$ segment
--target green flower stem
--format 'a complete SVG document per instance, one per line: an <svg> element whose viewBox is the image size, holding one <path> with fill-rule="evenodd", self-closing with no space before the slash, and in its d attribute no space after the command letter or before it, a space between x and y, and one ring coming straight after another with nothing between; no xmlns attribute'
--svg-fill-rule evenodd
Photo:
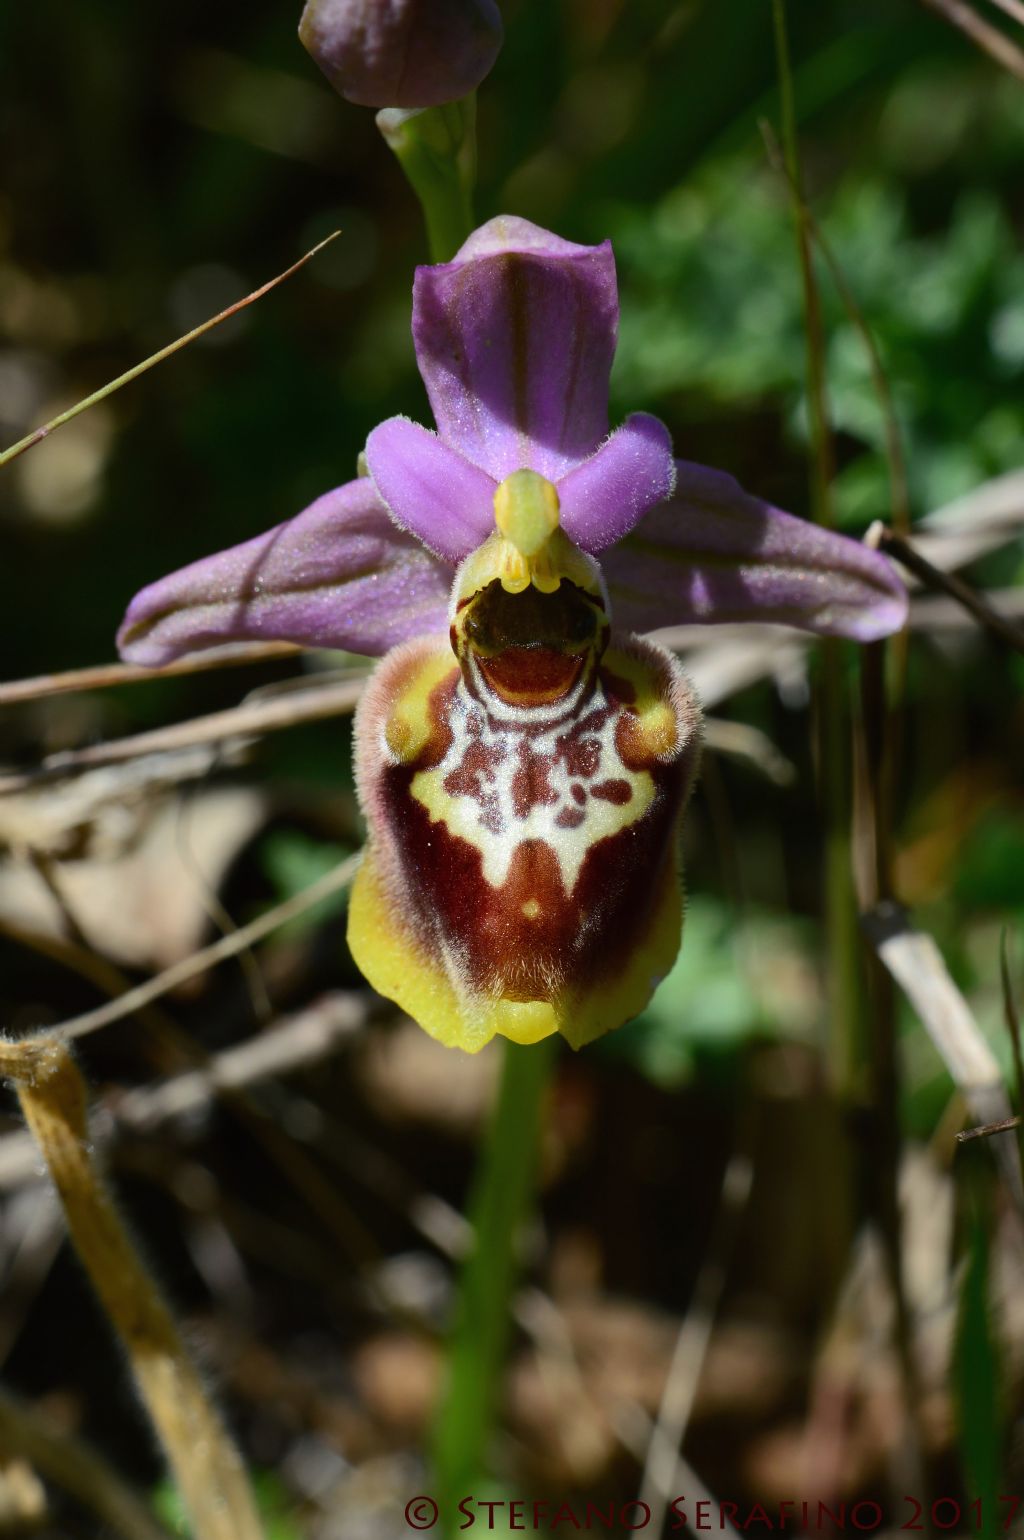
<svg viewBox="0 0 1024 1540"><path fill-rule="evenodd" d="M855 1096L861 1067L865 1063L863 980L857 904L852 871L850 754L852 717L844 670L844 643L828 638L821 643L818 719L819 772L825 820L825 889L830 988L828 1059L833 1088L843 1100ZM807 357L807 391L812 457L811 490L815 520L830 529L836 526L833 498L834 456L828 416L823 323L813 261L811 219L803 197L784 0L773 0L773 17L781 103L783 152L790 188L804 298Z"/></svg>
<svg viewBox="0 0 1024 1540"><path fill-rule="evenodd" d="M463 1268L448 1362L448 1377L436 1423L432 1449L437 1496L445 1532L455 1534L459 1526L457 1503L472 1492L486 1470L487 1450L497 1408L503 1365L511 1329L511 1304L519 1270L521 1233L535 1195L543 1098L555 1058L556 1036L529 1047L505 1043L500 1084L470 1202L469 1214L473 1230L472 1249Z"/></svg>
<svg viewBox="0 0 1024 1540"><path fill-rule="evenodd" d="M448 262L473 230L472 198L476 172L475 92L460 100L438 107L408 111L389 107L377 114L377 125L399 162L422 207L432 262Z"/></svg>

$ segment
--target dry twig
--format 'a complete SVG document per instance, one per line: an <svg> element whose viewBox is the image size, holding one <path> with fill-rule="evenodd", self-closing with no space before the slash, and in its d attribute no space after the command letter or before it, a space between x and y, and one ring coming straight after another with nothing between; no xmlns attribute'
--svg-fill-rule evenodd
<svg viewBox="0 0 1024 1540"><path fill-rule="evenodd" d="M273 907L255 920L168 968L151 979L102 1006L57 1025L49 1030L48 1036L69 1040L80 1037L106 1026L131 1014L217 963L236 955L289 921L307 912L328 897L349 886L361 856L354 855L291 898Z"/></svg>
<svg viewBox="0 0 1024 1540"><path fill-rule="evenodd" d="M869 533L869 541L894 558L926 586L953 599L987 629L1018 652L1024 652L1024 630L994 608L975 590L954 574L945 572L928 561L909 540L888 530L884 525L876 524Z"/></svg>
<svg viewBox="0 0 1024 1540"><path fill-rule="evenodd" d="M95 1136L102 1144L123 1130L149 1133L171 1119L201 1109L221 1092L242 1089L274 1076L287 1074L329 1056L343 1041L362 1028L369 1016L366 998L360 995L337 992L327 995L273 1029L213 1056L206 1065L118 1095L96 1122ZM0 1190L14 1188L38 1175L38 1161L29 1136L16 1132L0 1139Z"/></svg>
<svg viewBox="0 0 1024 1540"><path fill-rule="evenodd" d="M0 708L59 694L82 692L236 666L245 666L301 653L302 648L288 642L232 644L187 656L162 666L152 667L115 662L29 678L0 684Z"/></svg>
<svg viewBox="0 0 1024 1540"><path fill-rule="evenodd" d="M905 910L894 902L884 902L867 913L862 920L864 931L881 959L908 998L979 1124L988 1125L1005 1122L1014 1116L998 1064L967 1003L954 982L933 939L913 926ZM1024 1210L1024 1189L1020 1153L1015 1140L995 1133L990 1140L993 1155L1012 1200L1019 1210Z"/></svg>
<svg viewBox="0 0 1024 1540"><path fill-rule="evenodd" d="M991 3L1001 10L1012 19L1024 27L1024 4L1019 0L991 0Z"/></svg>
<svg viewBox="0 0 1024 1540"><path fill-rule="evenodd" d="M716 1314L752 1185L753 1169L749 1154L736 1152L732 1157L724 1175L716 1232L696 1284L693 1301L679 1329L658 1412L647 1447L639 1495L651 1510L651 1529L660 1534L673 1493L680 1452L712 1333Z"/></svg>
<svg viewBox="0 0 1024 1540"><path fill-rule="evenodd" d="M341 231L334 231L287 269L243 298L182 336L29 434L0 454L0 468L40 442L55 430L105 398L149 369L265 295L299 270L339 235Z"/></svg>
<svg viewBox="0 0 1024 1540"><path fill-rule="evenodd" d="M1024 82L1024 52L1001 31L976 13L964 0L923 0L924 3L965 34L978 47L1017 78Z"/></svg>
<svg viewBox="0 0 1024 1540"><path fill-rule="evenodd" d="M98 1453L79 1440L56 1428L36 1410L4 1390L0 1390L0 1443L6 1453L19 1453L47 1478L93 1512L107 1526L128 1540L168 1540L168 1532L154 1520L141 1498L135 1495Z"/></svg>
<svg viewBox="0 0 1024 1540"><path fill-rule="evenodd" d="M18 1043L0 1042L0 1071L14 1081L24 1117L45 1159L62 1204L71 1238L109 1319L126 1349L141 1396L164 1447L199 1540L263 1540L262 1528L243 1465L207 1395L167 1307L138 1256L92 1161L85 1085L64 1041L50 1034Z"/></svg>
<svg viewBox="0 0 1024 1540"><path fill-rule="evenodd" d="M0 795L22 792L52 780L59 780L87 769L120 763L146 755L175 751L201 744L220 743L228 739L284 729L352 711L365 687L365 675L325 687L311 686L276 697L258 699L179 724L48 757L37 770L0 777Z"/></svg>

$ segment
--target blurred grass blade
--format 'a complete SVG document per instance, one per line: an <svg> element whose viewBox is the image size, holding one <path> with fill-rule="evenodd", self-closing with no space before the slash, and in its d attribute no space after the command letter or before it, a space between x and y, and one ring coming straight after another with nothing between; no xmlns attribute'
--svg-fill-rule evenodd
<svg viewBox="0 0 1024 1540"><path fill-rule="evenodd" d="M826 637L819 645L821 672L817 691L819 779L824 835L824 883L829 970L828 1057L832 1083L842 1100L853 1095L865 1056L863 984L851 850L850 705L844 678L842 643ZM784 0L771 0L782 123L782 144L793 218L802 291L811 466L810 485L814 520L828 529L836 528L834 495L835 449L829 414L826 368L827 350L820 295L815 272L810 224L803 192L792 73Z"/></svg>
<svg viewBox="0 0 1024 1540"><path fill-rule="evenodd" d="M1000 968L1004 1010L1004 1015L1009 1033L1014 1064L1016 1100L1019 1116L1024 1110L1024 1056L1022 1052L1020 1021L1010 971L1008 934L1004 927L1000 939ZM1018 1122L1018 1139L1024 1163L1024 1129Z"/></svg>
<svg viewBox="0 0 1024 1540"><path fill-rule="evenodd" d="M966 1492L979 1506L971 1531L991 1540L1000 1531L1001 1515L997 1505L1003 1439L1000 1408L999 1348L989 1303L989 1233L982 1204L973 1202L969 1230L967 1266L961 1290L953 1358L953 1385Z"/></svg>
<svg viewBox="0 0 1024 1540"><path fill-rule="evenodd" d="M342 232L334 231L288 268L243 298L174 341L42 426L34 430L0 454L0 467L6 465L51 434L55 430L106 398L151 368L262 297L295 273L336 238Z"/></svg>
<svg viewBox="0 0 1024 1540"><path fill-rule="evenodd" d="M505 1355L511 1328L511 1301L518 1274L521 1234L535 1191L544 1096L558 1040L550 1037L528 1047L506 1042L498 1095L470 1205L474 1242L462 1274L448 1369L448 1380L435 1427L433 1456L439 1505L452 1534L460 1527L454 1519L460 1498L473 1491L485 1472L489 1440L499 1399Z"/></svg>

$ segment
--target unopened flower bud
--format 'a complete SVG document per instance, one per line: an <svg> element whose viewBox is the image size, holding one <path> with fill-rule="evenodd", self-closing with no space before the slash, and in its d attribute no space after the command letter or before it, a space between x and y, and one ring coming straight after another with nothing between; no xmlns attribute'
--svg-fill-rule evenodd
<svg viewBox="0 0 1024 1540"><path fill-rule="evenodd" d="M503 39L502 21L495 0L307 0L299 29L300 40L337 91L349 101L369 107L426 108L457 100L474 89L492 68Z"/></svg>

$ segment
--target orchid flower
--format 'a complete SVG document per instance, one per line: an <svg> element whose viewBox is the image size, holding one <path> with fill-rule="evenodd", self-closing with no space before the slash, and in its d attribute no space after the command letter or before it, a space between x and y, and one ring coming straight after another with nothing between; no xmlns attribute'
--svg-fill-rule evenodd
<svg viewBox="0 0 1024 1540"><path fill-rule="evenodd" d="M366 688L355 722L357 785L370 836L350 901L349 939L354 958L370 982L442 1042L475 1052L496 1034L531 1043L559 1030L577 1048L640 1012L677 954L683 924L678 831L700 756L701 709L675 657L637 633L680 622L771 621L868 642L901 627L907 593L882 555L766 505L721 472L675 459L666 427L640 412L608 434L607 404L619 309L611 244L577 246L518 218L500 217L477 229L451 262L416 270L412 338L438 431L396 416L374 429L365 448L366 475L326 494L287 524L157 581L132 600L118 638L124 658L151 666L237 639L279 640L385 656Z"/></svg>

